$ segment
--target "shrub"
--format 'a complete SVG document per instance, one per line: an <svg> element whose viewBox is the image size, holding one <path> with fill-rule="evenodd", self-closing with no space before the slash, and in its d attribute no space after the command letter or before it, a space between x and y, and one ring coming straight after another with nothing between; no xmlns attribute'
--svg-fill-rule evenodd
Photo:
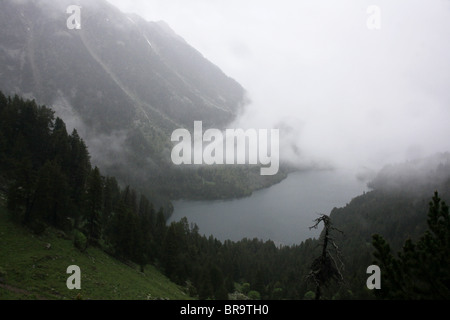
<svg viewBox="0 0 450 320"><path fill-rule="evenodd" d="M310 291L306 292L304 296L304 300L314 300L315 298L315 293L313 291Z"/></svg>
<svg viewBox="0 0 450 320"><path fill-rule="evenodd" d="M248 295L249 299L254 300L261 300L261 296L259 292L254 290L253 290L249 292L248 291Z"/></svg>
<svg viewBox="0 0 450 320"><path fill-rule="evenodd" d="M241 287L241 290L240 290L242 293L247 295L250 290L250 284L248 283L243 283Z"/></svg>
<svg viewBox="0 0 450 320"><path fill-rule="evenodd" d="M74 246L82 252L83 252L86 250L87 246L87 239L85 235L80 231L79 230L75 230L74 233Z"/></svg>

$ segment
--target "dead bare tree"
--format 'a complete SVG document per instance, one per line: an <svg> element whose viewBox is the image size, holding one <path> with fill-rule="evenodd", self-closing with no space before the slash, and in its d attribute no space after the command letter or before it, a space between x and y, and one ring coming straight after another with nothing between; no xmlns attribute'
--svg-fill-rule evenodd
<svg viewBox="0 0 450 320"><path fill-rule="evenodd" d="M322 248L322 254L312 262L310 273L306 276L308 280L312 280L316 286L315 299L319 300L322 293L322 287L328 285L333 280L340 282L344 280L341 272L344 267L344 265L341 259L341 253L339 248L330 234L333 230L343 233L340 230L332 226L329 216L321 214L319 218L315 219L315 224L309 229L317 229L320 223L323 222L324 226L324 230ZM332 250L328 249L330 244L332 246Z"/></svg>

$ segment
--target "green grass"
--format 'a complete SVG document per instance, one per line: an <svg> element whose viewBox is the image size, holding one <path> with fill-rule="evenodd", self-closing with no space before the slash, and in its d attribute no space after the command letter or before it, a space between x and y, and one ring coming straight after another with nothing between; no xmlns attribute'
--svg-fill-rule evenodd
<svg viewBox="0 0 450 320"><path fill-rule="evenodd" d="M152 266L146 266L145 273L139 272L137 266L127 265L113 258L97 248L88 248L86 252L82 253L73 246L72 240L64 239L54 230L47 230L42 236L36 236L21 226L12 222L6 209L0 203L0 300L13 299L49 299L53 300L64 299L75 299L79 296L83 299L102 300L131 300L162 299L181 300L190 298L182 289L168 279ZM78 265L81 270L81 289L69 290L66 285L67 278L71 275L66 273L67 267L71 265ZM49 243L51 248L46 248Z"/></svg>

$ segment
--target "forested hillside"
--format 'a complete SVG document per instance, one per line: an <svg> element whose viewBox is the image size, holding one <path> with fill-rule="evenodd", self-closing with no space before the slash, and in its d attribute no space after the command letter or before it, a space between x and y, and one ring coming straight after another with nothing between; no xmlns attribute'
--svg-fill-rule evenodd
<svg viewBox="0 0 450 320"><path fill-rule="evenodd" d="M120 189L114 177L102 176L99 169L91 166L88 149L75 130L69 135L61 118L55 118L52 110L44 106L38 106L34 101L24 100L17 96L11 98L0 94L0 175L8 209L15 221L29 228L33 233L41 234L50 226L60 230L73 239L74 245L82 252L91 246L99 247L120 260L137 262L143 270L147 264L154 264L176 283L188 287L192 295L202 298L227 298L227 294L235 291L235 282L244 284L250 281L255 284L244 286L243 292L258 291L266 297L296 297L294 290L282 295L277 273L278 264L275 260L286 260L287 268L295 272L294 262L297 258L282 258L291 255L291 247L285 252L276 248L273 242L263 243L257 240L244 240L237 243L227 242L222 244L212 237L200 236L196 226L190 226L186 220L167 226L163 209L153 208L151 201L128 186ZM293 247L292 250L303 250L307 255L307 250ZM273 288L266 287L269 283Z"/></svg>
<svg viewBox="0 0 450 320"><path fill-rule="evenodd" d="M175 299L179 300L190 299L186 292L163 275L154 266L147 266L142 273L136 264L117 260L100 249L92 246L82 252L74 246L70 234L66 234L55 228L47 227L45 231L38 235L30 231L27 227L13 222L3 203L3 199L0 200L0 300L49 300L53 299L62 300L72 299L95 300L146 300ZM81 274L81 290L70 290L65 283L70 275L66 273L67 268L73 265L79 266ZM2 301L2 309L8 304Z"/></svg>
<svg viewBox="0 0 450 320"><path fill-rule="evenodd" d="M182 198L215 199L248 196L256 189L266 187L283 179L286 175L282 169L276 176L260 177L259 168L228 166L178 168L171 162L170 153L173 145L170 139L173 129L184 128L193 131L194 121L202 121L205 128L223 129L233 120L247 102L246 92L242 86L226 74L178 35L164 22L150 22L136 15L125 14L104 0L57 0L21 1L5 0L0 3L0 90L11 96L17 94L52 108L71 130L75 127L90 149L92 163L100 167L105 174L115 176L122 185L133 184L137 190L151 196L156 206L163 206L168 214L171 210L170 200ZM82 7L82 29L70 30L66 25L68 6L76 4Z"/></svg>
<svg viewBox="0 0 450 320"><path fill-rule="evenodd" d="M197 227L185 219L167 226L163 209L153 207L152 199L135 191L132 186L120 187L114 177L103 176L100 169L91 165L88 149L75 130L69 134L62 120L54 117L53 110L16 96L11 98L0 94L0 180L1 190L13 221L24 226L35 234L42 234L50 227L61 231L64 236L72 240L75 247L81 252L93 247L98 248L120 260L135 263L143 270L152 264L192 296L202 299L252 298L257 299L296 299L313 298L316 284L308 280L314 260L321 255L324 232L320 239L310 239L296 245L277 247L274 242L255 239L243 239L239 241L219 241L213 237L201 236ZM427 230L428 204L436 189L446 203L450 199L449 156L445 154L428 159L428 180L411 175L395 176L396 181L406 181L405 189L400 182L393 188L382 171L373 190L355 198L344 207L333 209L329 216L333 228L329 234L333 241L336 256L342 263L341 271L343 282L332 282L322 290L321 299L373 299L377 296L366 288L366 268L374 262L376 248L372 245L374 233L382 236L395 252L399 250L408 238L416 240ZM440 274L448 269L448 264L442 264ZM439 221L447 221L443 207L443 218L433 218ZM411 188L411 181L415 181L417 188ZM448 248L448 244L443 243L440 248ZM443 233L450 224L445 222Z"/></svg>

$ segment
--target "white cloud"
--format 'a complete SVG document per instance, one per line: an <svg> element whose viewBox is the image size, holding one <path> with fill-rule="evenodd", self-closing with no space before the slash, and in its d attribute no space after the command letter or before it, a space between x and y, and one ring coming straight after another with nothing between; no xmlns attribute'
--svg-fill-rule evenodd
<svg viewBox="0 0 450 320"><path fill-rule="evenodd" d="M418 0L376 1L346 0L295 0L273 1L249 0L137 0L133 1L107 0L125 11L138 13L148 20L165 20L175 31L247 89L253 102L235 125L243 127L273 127L281 123L293 129L284 142L288 146L296 145L299 152L288 152L297 163L329 163L337 166L376 167L391 161L398 161L411 156L420 156L435 152L450 150L450 89L450 40L450 2L441 0L422 1ZM366 27L368 5L377 5L381 10L381 29L371 31Z"/></svg>

